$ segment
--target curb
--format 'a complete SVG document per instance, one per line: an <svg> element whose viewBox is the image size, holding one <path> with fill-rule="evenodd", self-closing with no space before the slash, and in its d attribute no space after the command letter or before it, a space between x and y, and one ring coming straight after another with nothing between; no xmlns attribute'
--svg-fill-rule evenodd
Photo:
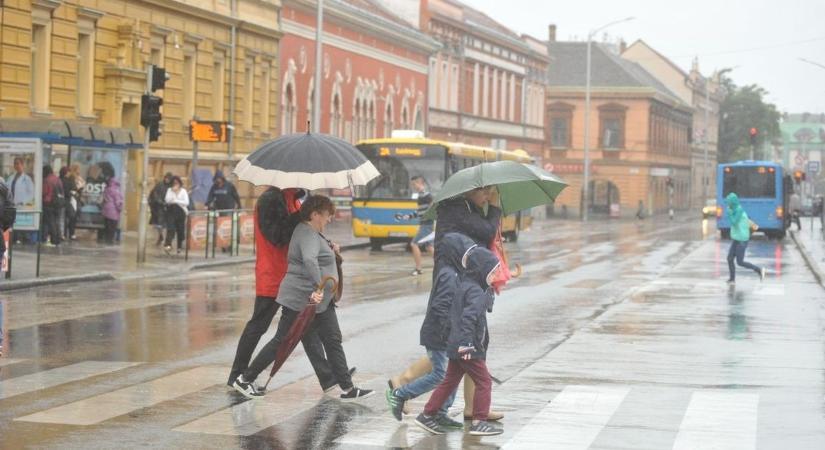
<svg viewBox="0 0 825 450"><path fill-rule="evenodd" d="M49 277L28 279L11 281L0 281L0 292L32 288L37 287L73 283L123 280L130 280L150 278L164 274L166 272L159 272L155 271L135 276L117 277L109 272L98 272L86 274L55 277ZM242 257L193 263L182 268L186 272L224 266L251 263L255 262L255 256ZM370 246L369 242L341 246L341 252L345 251L366 248Z"/></svg>
<svg viewBox="0 0 825 450"><path fill-rule="evenodd" d="M38 278L4 282L0 282L0 291L8 291L17 290L50 285L84 282L107 281L111 281L116 279L112 273L106 272L97 272L88 274L64 276L58 277Z"/></svg>
<svg viewBox="0 0 825 450"><path fill-rule="evenodd" d="M820 285L825 289L825 275L822 271L812 255L808 252L804 245L797 237L797 232L790 229L790 234L793 240L809 268Z"/></svg>

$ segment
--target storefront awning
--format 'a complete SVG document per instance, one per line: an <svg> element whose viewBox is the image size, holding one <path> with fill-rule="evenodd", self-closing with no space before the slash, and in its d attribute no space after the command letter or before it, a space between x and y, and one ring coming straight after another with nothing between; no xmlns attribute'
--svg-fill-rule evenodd
<svg viewBox="0 0 825 450"><path fill-rule="evenodd" d="M17 137L38 138L49 144L59 144L71 146L85 146L129 149L142 147L142 143L136 139L136 133L130 129L104 127L99 125L67 120L35 119L0 119L0 137Z"/></svg>

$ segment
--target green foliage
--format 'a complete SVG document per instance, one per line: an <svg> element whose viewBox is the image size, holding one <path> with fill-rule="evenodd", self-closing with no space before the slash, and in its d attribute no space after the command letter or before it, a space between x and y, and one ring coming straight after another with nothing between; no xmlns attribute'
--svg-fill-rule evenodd
<svg viewBox="0 0 825 450"><path fill-rule="evenodd" d="M756 141L756 147L761 148L765 141L771 142L781 137L779 123L781 115L774 104L764 102L768 92L758 85L736 86L731 79L725 77L722 81L723 86L727 94L720 107L719 151L718 156L719 162L730 162L749 158L751 148L749 132L750 128L756 127L759 131Z"/></svg>

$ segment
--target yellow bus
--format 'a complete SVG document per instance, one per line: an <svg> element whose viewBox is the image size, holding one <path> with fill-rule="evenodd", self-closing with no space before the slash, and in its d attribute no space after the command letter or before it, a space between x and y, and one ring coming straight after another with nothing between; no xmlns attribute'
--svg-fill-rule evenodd
<svg viewBox="0 0 825 450"><path fill-rule="evenodd" d="M431 140L418 133L403 133L409 136L401 137L394 131L393 137L360 141L356 146L376 167L381 175L365 187L356 189L352 202L352 226L355 237L369 237L373 250L380 250L383 245L396 242L408 242L416 235L418 220L414 215L417 205L410 187L410 179L415 176L423 177L431 193L436 194L449 176L459 170L486 162L509 160L531 164L535 162L524 150L506 151L454 142ZM529 226L531 222L531 215L518 213L504 218L502 229L504 237L514 242L518 237L519 231Z"/></svg>

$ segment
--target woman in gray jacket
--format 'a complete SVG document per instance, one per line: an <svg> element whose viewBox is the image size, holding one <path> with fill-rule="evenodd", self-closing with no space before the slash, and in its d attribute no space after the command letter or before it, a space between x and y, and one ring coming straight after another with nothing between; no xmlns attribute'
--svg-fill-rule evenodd
<svg viewBox="0 0 825 450"><path fill-rule="evenodd" d="M332 301L334 294L329 288L322 293L314 291L325 277L339 278L334 255L339 252L339 247L327 240L322 233L336 211L329 198L322 196L311 196L303 204L300 211L301 223L296 226L289 244L287 273L281 284L276 301L282 306L282 313L275 336L264 346L245 372L237 378L233 386L240 393L249 398L262 396L255 386L254 379L273 362L279 346L288 334L293 323L303 309L312 304L316 304L316 315L306 334L317 333L322 343L337 383L344 392L340 397L343 401L369 397L374 391L354 388L342 344L342 336L337 317L335 305Z"/></svg>

